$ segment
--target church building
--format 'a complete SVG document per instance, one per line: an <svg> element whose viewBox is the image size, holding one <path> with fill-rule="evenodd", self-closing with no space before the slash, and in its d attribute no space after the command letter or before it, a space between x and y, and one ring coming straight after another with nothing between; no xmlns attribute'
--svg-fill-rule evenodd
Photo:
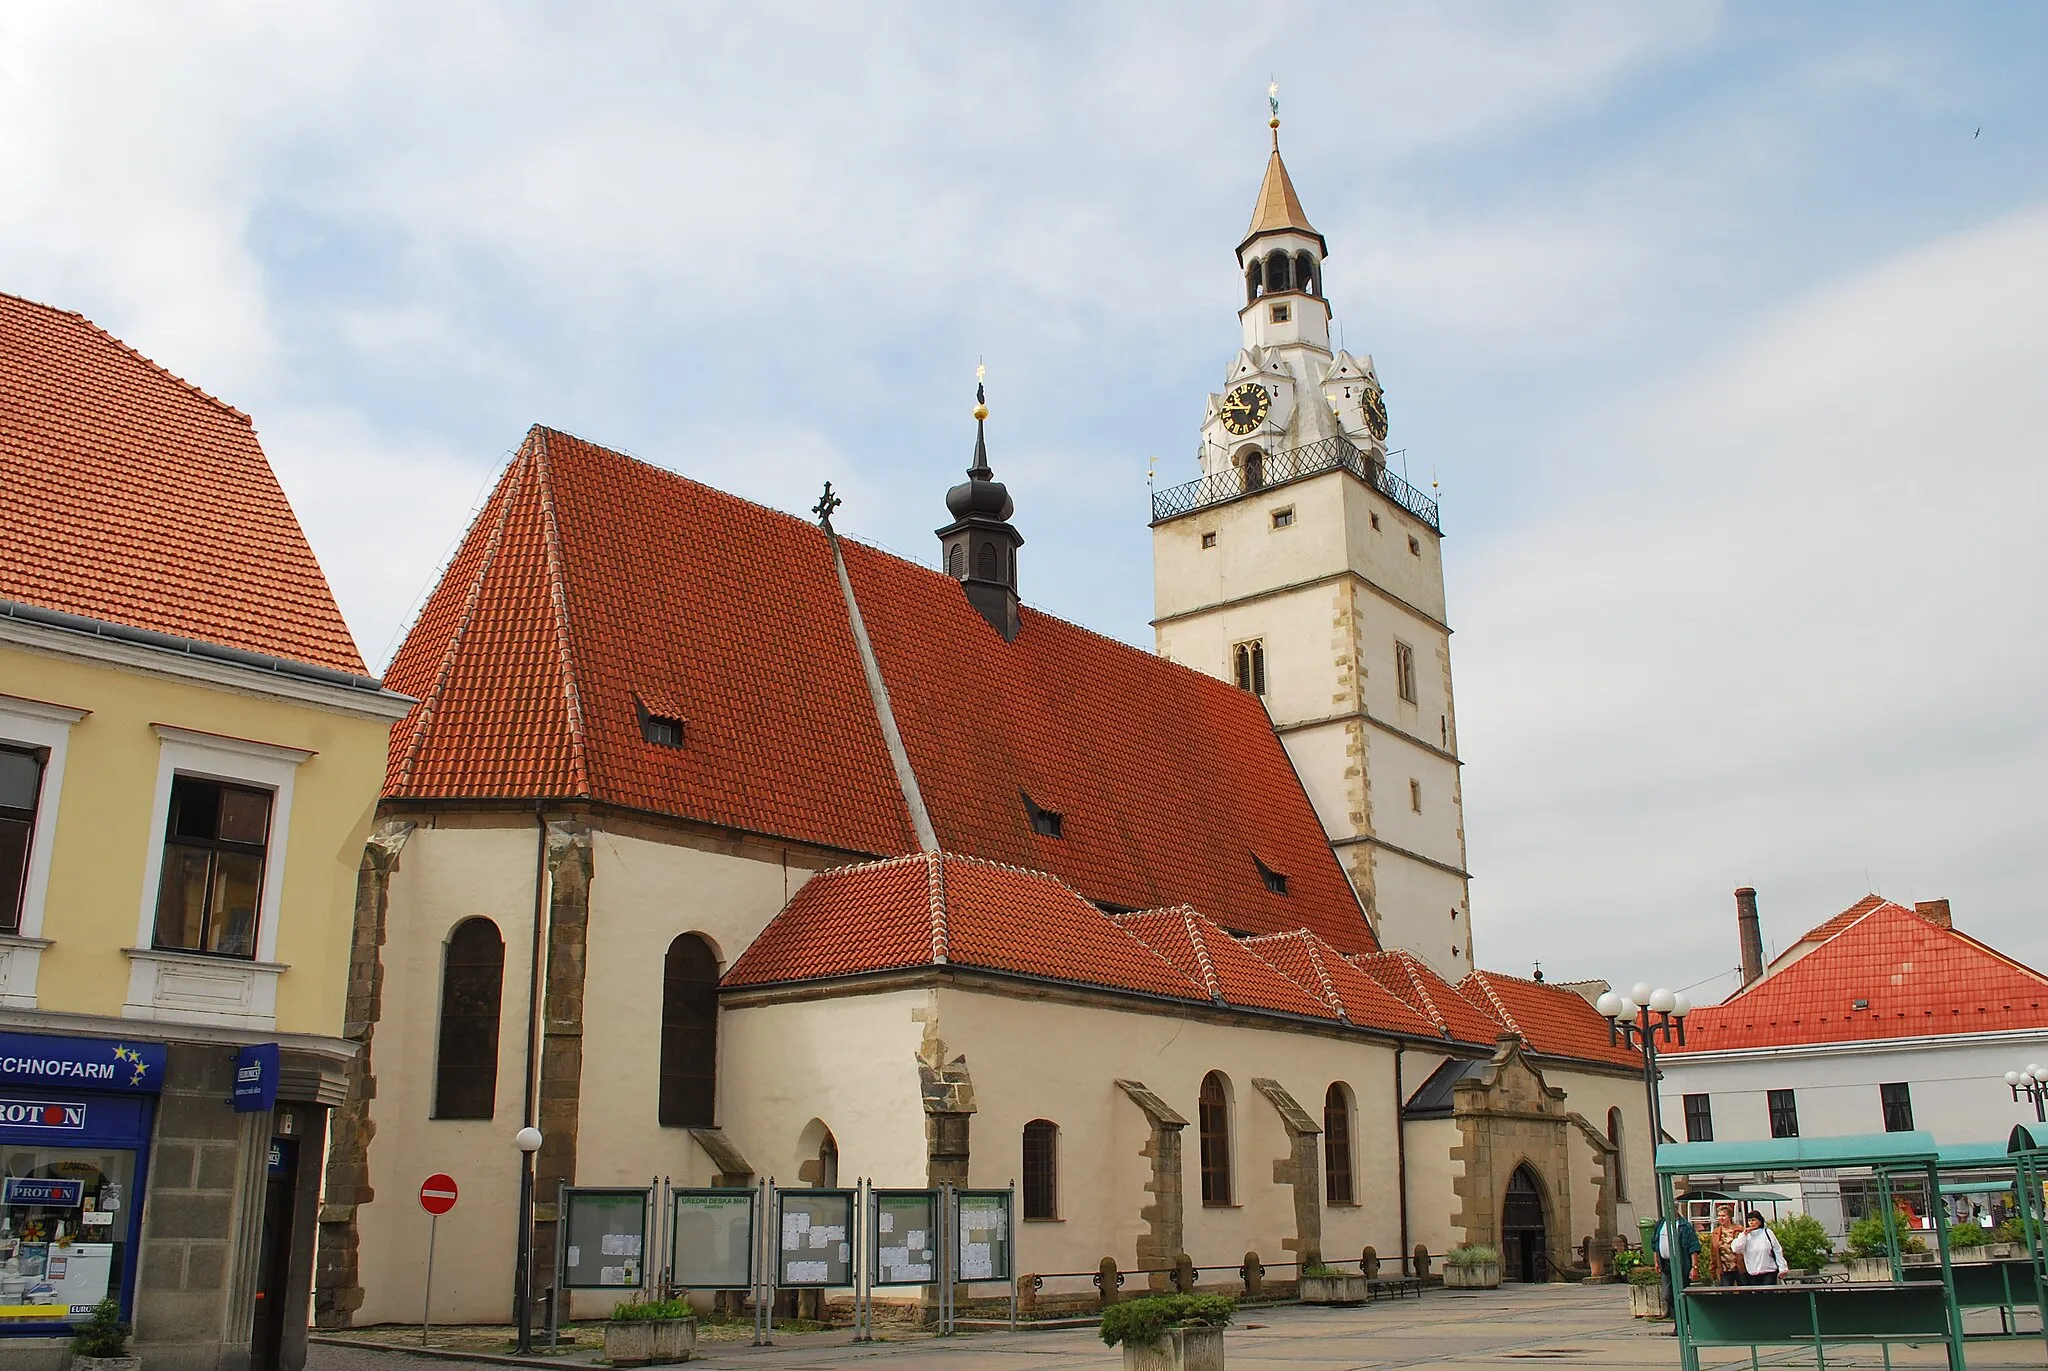
<svg viewBox="0 0 2048 1371"><path fill-rule="evenodd" d="M1083 1292L1100 1261L1161 1273L1180 1257L1232 1271L1250 1250L1274 1266L1497 1242L1514 1278L1544 1280L1634 1222L1627 1178L1649 1182L1641 1073L1574 990L1473 971L1436 507L1386 471L1386 415L1372 361L1329 351L1323 239L1309 226L1275 145L1246 242L1244 341L1204 428L1204 477L1154 498L1159 653L1146 653L1034 609L1018 595L1027 524L992 466L981 403L967 477L947 490L931 566L838 535L829 490L810 521L765 508L583 439L536 425L503 473L387 672L386 685L419 701L393 734L379 821L361 861L348 1021L362 1049L333 1131L315 1300L323 1326L417 1320L427 1221L413 1194L437 1170L459 1178L462 1204L437 1230L436 1319L490 1321L511 1311L521 1125L540 1128L534 1289L552 1283L556 1186L675 1184L1019 1185L1016 1269Z"/></svg>

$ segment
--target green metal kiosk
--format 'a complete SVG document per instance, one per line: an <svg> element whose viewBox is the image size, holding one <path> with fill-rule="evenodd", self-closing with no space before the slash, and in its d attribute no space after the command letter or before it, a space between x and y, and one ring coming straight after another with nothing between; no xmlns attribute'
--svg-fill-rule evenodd
<svg viewBox="0 0 2048 1371"><path fill-rule="evenodd" d="M1754 1366L1759 1347L1812 1347L1819 1368L1825 1368L1828 1346L1883 1345L1888 1366L1890 1343L1945 1344L1950 1371L1966 1371L1963 1319L1956 1297L1945 1216L1936 1204L1934 1214L1939 1263L1930 1279L1905 1280L1898 1264L1895 1233L1893 1281L1834 1284L1792 1284L1763 1287L1688 1286L1676 1294L1673 1313L1684 1371L1699 1371L1701 1347L1749 1347ZM1840 1137L1662 1144L1655 1153L1663 1213L1676 1213L1675 1180L1680 1177L1867 1167L1882 1177L1917 1172L1925 1177L1928 1194L1939 1191L1939 1150L1931 1134L1917 1131Z"/></svg>
<svg viewBox="0 0 2048 1371"><path fill-rule="evenodd" d="M2009 1258L1962 1257L1952 1263L1952 1287L1960 1310L1998 1310L1999 1329L1965 1332L1968 1342L2048 1340L2048 1254L2044 1254L2043 1176L2048 1164L2048 1152L2037 1147L2029 1131L2021 1126L2005 1144L1944 1145L1938 1149L1937 1172L1946 1177L1963 1172L2011 1174L1997 1187L2014 1189L2023 1230L2022 1250ZM1901 1263L1894 1232L1891 1247L1895 1276L1908 1282L1931 1283L1941 1278L1933 1263ZM1983 1192L1984 1183L1947 1180L1940 1187L1943 1198ZM2041 1320L2037 1329L2021 1329L2020 1312L2031 1312ZM1889 1167L1877 1170L1881 1197L1886 1195Z"/></svg>

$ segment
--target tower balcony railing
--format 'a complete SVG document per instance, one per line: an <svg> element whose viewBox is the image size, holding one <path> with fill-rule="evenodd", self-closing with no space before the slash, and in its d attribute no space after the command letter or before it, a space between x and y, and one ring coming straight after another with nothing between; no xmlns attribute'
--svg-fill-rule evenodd
<svg viewBox="0 0 2048 1371"><path fill-rule="evenodd" d="M1187 483L1152 493L1152 522L1156 524L1202 509L1334 469L1347 469L1391 501L1441 534L1439 505L1347 439L1337 435L1291 450L1252 458L1242 465L1219 471Z"/></svg>

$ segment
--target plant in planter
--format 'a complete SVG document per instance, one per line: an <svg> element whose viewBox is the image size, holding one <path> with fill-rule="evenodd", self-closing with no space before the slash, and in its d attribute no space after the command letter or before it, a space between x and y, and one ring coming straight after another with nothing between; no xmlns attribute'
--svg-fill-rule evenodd
<svg viewBox="0 0 2048 1371"><path fill-rule="evenodd" d="M1617 1279L1626 1282L1632 1281L1637 1270L1654 1264L1637 1249L1631 1248L1620 1248L1614 1252L1612 1262L1612 1270Z"/></svg>
<svg viewBox="0 0 2048 1371"><path fill-rule="evenodd" d="M1787 1265L1796 1270L1811 1273L1817 1272L1834 1258L1833 1246L1825 1227L1814 1217L1801 1214L1780 1219L1771 1226L1784 1252Z"/></svg>
<svg viewBox="0 0 2048 1371"><path fill-rule="evenodd" d="M1140 1298L1112 1305L1103 1311L1099 1334L1106 1345L1123 1347L1126 1371L1222 1371L1224 1364L1222 1330L1233 1318L1236 1303L1227 1296L1178 1294Z"/></svg>
<svg viewBox="0 0 2048 1371"><path fill-rule="evenodd" d="M1639 1318L1667 1318L1670 1312L1665 1284L1654 1263L1639 1259L1627 1274L1627 1281L1630 1287L1630 1302L1631 1316Z"/></svg>
<svg viewBox="0 0 2048 1371"><path fill-rule="evenodd" d="M1444 1285L1451 1288L1488 1289L1498 1287L1502 1278L1498 1251L1490 1246L1475 1244L1455 1247L1444 1256Z"/></svg>
<svg viewBox="0 0 2048 1371"><path fill-rule="evenodd" d="M1966 1254L1972 1259L1982 1259L1990 1255L1987 1250L1994 1241L1993 1234L1976 1223L1966 1221L1953 1226L1948 1233L1952 1255L1960 1257Z"/></svg>
<svg viewBox="0 0 2048 1371"><path fill-rule="evenodd" d="M1850 1226L1845 1239L1848 1255L1846 1262L1848 1280L1852 1282L1883 1282L1892 1279L1889 1249L1883 1219L1873 1213L1857 1220Z"/></svg>
<svg viewBox="0 0 2048 1371"><path fill-rule="evenodd" d="M688 1361L694 1353L697 1329L695 1313L684 1299L660 1301L636 1301L618 1304L604 1327L604 1355L610 1365L628 1367Z"/></svg>
<svg viewBox="0 0 2048 1371"><path fill-rule="evenodd" d="M76 1325L71 1343L72 1365L80 1371L140 1371L141 1358L127 1354L126 1345L130 1332L129 1326L121 1321L118 1300L110 1296L96 1303L88 1317Z"/></svg>
<svg viewBox="0 0 2048 1371"><path fill-rule="evenodd" d="M1366 1276L1362 1273L1348 1273L1319 1263L1301 1269L1298 1296L1302 1303L1320 1305L1351 1305L1365 1302L1369 1296Z"/></svg>

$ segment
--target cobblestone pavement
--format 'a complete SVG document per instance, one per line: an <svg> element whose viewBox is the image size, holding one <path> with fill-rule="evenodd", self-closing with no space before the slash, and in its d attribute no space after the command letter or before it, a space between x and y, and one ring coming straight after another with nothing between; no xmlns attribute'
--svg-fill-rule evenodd
<svg viewBox="0 0 2048 1371"><path fill-rule="evenodd" d="M1676 1343L1663 1329L1629 1319L1624 1287L1551 1285L1478 1292L1433 1291L1420 1300L1389 1301L1349 1310L1284 1306L1246 1310L1225 1338L1229 1371L1390 1371L1409 1367L1527 1368L1534 1364L1591 1368L1676 1368ZM738 1371L886 1371L945 1371L1121 1371L1121 1352L1104 1347L1090 1329L966 1335L954 1339L851 1344L832 1334L791 1337L768 1349L725 1343L700 1345L701 1365ZM307 1371L458 1371L461 1363L379 1350L315 1344ZM2042 1341L1972 1345L1970 1371L2048 1366ZM1945 1367L1943 1349L1894 1347L1892 1367ZM1831 1369L1884 1366L1879 1349L1829 1349ZM1707 1353L1702 1365L1718 1368L1749 1367L1747 1351ZM1768 1366L1813 1366L1812 1354L1788 1350L1762 1357Z"/></svg>

